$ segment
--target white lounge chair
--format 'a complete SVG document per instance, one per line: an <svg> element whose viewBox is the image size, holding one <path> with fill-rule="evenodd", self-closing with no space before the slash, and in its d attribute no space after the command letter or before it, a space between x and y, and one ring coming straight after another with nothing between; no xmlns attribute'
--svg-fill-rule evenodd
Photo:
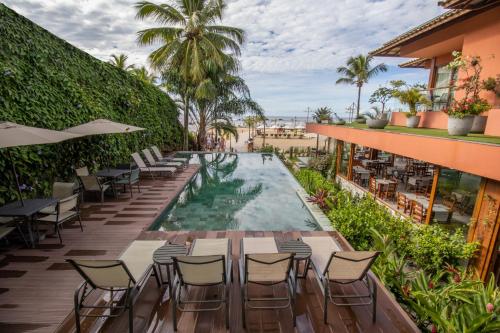
<svg viewBox="0 0 500 333"><path fill-rule="evenodd" d="M294 298L295 294L293 278L290 273L292 268L294 253L279 253L274 238L270 237L257 238L242 238L240 245L240 260L239 265L242 303L242 315L243 327L246 328L246 309L256 309L260 310L271 309L284 309L290 307L292 312L292 319L295 327ZM249 294L249 283L272 288L279 284L285 284L288 294L284 297L251 297ZM271 302L276 303L271 305L261 305L267 302Z"/></svg>
<svg viewBox="0 0 500 333"><path fill-rule="evenodd" d="M178 170L182 169L185 166L180 162L170 162L166 161L162 162L157 162L154 158L149 149L148 150L147 148L142 150L142 152L149 166L158 167L172 167L177 169Z"/></svg>
<svg viewBox="0 0 500 333"><path fill-rule="evenodd" d="M187 165L189 161L189 159L188 158L172 157L166 157L162 155L158 147L154 145L150 147L152 148L151 149L155 155L158 161L171 161L182 162L182 163Z"/></svg>
<svg viewBox="0 0 500 333"><path fill-rule="evenodd" d="M177 278L173 286L173 306L172 304L174 330L177 331L177 318L176 311L187 312L218 311L224 307L226 328L229 329L229 284L232 280L231 242L228 238L222 239L196 239L192 245L190 255L186 256L179 256L173 258ZM185 290L187 286L207 287L220 286L218 297L210 300L188 299L189 293ZM186 307L187 304L217 304L217 307L212 306L205 308L193 308Z"/></svg>
<svg viewBox="0 0 500 333"><path fill-rule="evenodd" d="M377 286L370 276L367 274L371 266L379 254L379 252L373 251L343 251L332 238L328 237L302 237L302 240L311 247L312 253L310 261L316 274L320 286L324 294L324 322L327 323L327 317L328 301L338 306L351 306L372 305L372 321L376 322L376 306ZM336 284L346 285L360 281L366 286L367 294L353 294L349 295L343 294L334 295L331 285ZM347 302L351 299L359 300L355 302ZM334 299L341 299L340 303Z"/></svg>
<svg viewBox="0 0 500 333"><path fill-rule="evenodd" d="M154 173L166 174L171 175L176 172L176 168L170 167L148 167L142 159L138 153L132 153L131 155L141 172L148 172L154 180Z"/></svg>
<svg viewBox="0 0 500 333"><path fill-rule="evenodd" d="M129 311L129 332L133 333L133 305L142 290L145 283L154 271L158 286L161 287L153 264L152 257L154 251L158 248L164 245L165 241L134 241L125 251L118 260L81 260L69 259L67 260L79 273L83 277L84 281L75 292L74 302L75 320L77 333L81 332L80 317L118 317L127 310ZM110 294L109 301L105 304L86 304L85 300L89 299L90 294L97 291L104 291ZM91 310L84 313L86 309ZM97 313L97 311L102 311L102 313Z"/></svg>

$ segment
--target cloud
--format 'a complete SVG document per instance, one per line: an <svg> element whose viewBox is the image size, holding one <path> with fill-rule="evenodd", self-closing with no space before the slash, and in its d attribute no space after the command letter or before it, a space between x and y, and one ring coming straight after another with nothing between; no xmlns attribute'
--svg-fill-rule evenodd
<svg viewBox="0 0 500 333"><path fill-rule="evenodd" d="M256 100L263 105L269 114L293 114L302 112L308 106L333 105L341 111L355 100L355 87L334 85L337 75L334 70L350 56L370 51L403 32L441 13L442 9L436 5L436 1L418 0L409 1L398 0L228 0L223 24L244 28L247 37L242 52L242 75L247 81ZM147 64L147 56L155 47L139 47L136 42L136 32L152 25L135 19L134 0L4 0L5 4L48 30L101 60L108 60L111 53L124 53L129 55L130 61L139 65ZM426 82L427 71L409 69L401 70L394 66L402 59L380 59L375 61L383 61L390 65L390 72L382 74L363 88L362 105L366 105L369 94L379 85L391 79L405 78L411 82ZM168 0L152 0L158 3Z"/></svg>

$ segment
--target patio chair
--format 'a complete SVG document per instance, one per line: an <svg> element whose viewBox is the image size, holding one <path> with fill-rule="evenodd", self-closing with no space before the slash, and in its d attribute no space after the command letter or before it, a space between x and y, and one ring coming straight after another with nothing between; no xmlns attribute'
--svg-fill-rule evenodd
<svg viewBox="0 0 500 333"><path fill-rule="evenodd" d="M397 210L398 210L402 209L405 214L409 209L409 206L407 198L403 193L399 192L397 192Z"/></svg>
<svg viewBox="0 0 500 333"><path fill-rule="evenodd" d="M74 296L74 305L76 329L77 333L81 332L80 317L102 317L107 318L118 317L128 310L129 333L133 333L133 306L149 277L154 273L158 286L160 286L152 259L153 252L164 244L164 241L134 241L117 260L66 259L85 280L76 290ZM91 294L102 291L109 292L109 298L101 297L97 304L86 302ZM105 299L110 299L103 305ZM87 309L91 311L84 313Z"/></svg>
<svg viewBox="0 0 500 333"><path fill-rule="evenodd" d="M421 223L425 220L426 216L427 213L422 204L416 201L412 201L411 206L411 216L412 220L416 222Z"/></svg>
<svg viewBox="0 0 500 333"><path fill-rule="evenodd" d="M80 181L82 185L83 191L84 192L94 192L100 194L100 199L101 203L104 202L104 193L110 188L114 191L114 186L113 188L110 182L101 182L99 178L97 176L93 175L88 175L86 176L79 176Z"/></svg>
<svg viewBox="0 0 500 333"><path fill-rule="evenodd" d="M379 254L379 252L373 251L342 251L331 237L302 237L302 240L311 247L312 253L310 262L315 273L324 296L324 323L327 324L328 304L330 302L338 306L353 306L372 305L372 321L376 322L377 286L368 272L371 266ZM365 294L358 292L354 294L334 294L332 287L335 284L345 285L357 283L355 282L361 282L367 290ZM356 299L359 301L350 302L349 299ZM335 300L340 298L340 302Z"/></svg>
<svg viewBox="0 0 500 333"><path fill-rule="evenodd" d="M175 168L179 170L183 168L183 164L180 162L168 162L166 161L162 162L158 162L156 161L148 148L142 150L142 152L149 166L156 167L171 167Z"/></svg>
<svg viewBox="0 0 500 333"><path fill-rule="evenodd" d="M67 198L75 194L75 183L63 182L54 182L52 188L52 197L58 199L62 199ZM56 206L58 205L54 205L45 208L39 211L41 212L38 213L47 214L55 214L56 212Z"/></svg>
<svg viewBox="0 0 500 333"><path fill-rule="evenodd" d="M122 178L115 180L114 183L116 185L123 185L123 188L125 192L127 185L129 188L131 199L133 196L133 191L132 189L133 185L137 185L138 192L140 193L140 169L138 168L130 168L130 172Z"/></svg>
<svg viewBox="0 0 500 333"><path fill-rule="evenodd" d="M78 177L82 176L86 176L90 175L88 168L86 166L79 168L75 169L76 174Z"/></svg>
<svg viewBox="0 0 500 333"><path fill-rule="evenodd" d="M381 197L386 200L390 200L392 201L396 200L396 193L398 184L396 180L393 180L395 181L388 184L387 185L381 194Z"/></svg>
<svg viewBox="0 0 500 333"><path fill-rule="evenodd" d="M226 327L229 330L229 284L232 280L231 240L226 238L221 238L217 239L195 239L191 248L191 252L189 256L183 256L173 257L175 271L178 278L174 284L172 311L173 317L174 330L177 331L177 311L188 312L217 311L224 308ZM188 299L189 294L186 290L187 286L204 287L219 287L217 298L208 300L196 299ZM200 308L196 308L184 306L185 305L194 304L205 305L214 304L217 306L211 306Z"/></svg>
<svg viewBox="0 0 500 333"><path fill-rule="evenodd" d="M148 172L150 176L154 179L154 173L166 174L171 175L175 173L176 172L176 168L170 167L155 167L149 166L149 168L137 152L131 154L132 158L139 168L141 172Z"/></svg>
<svg viewBox="0 0 500 333"><path fill-rule="evenodd" d="M239 265L242 306L242 315L243 327L246 328L246 309L267 310L286 309L290 306L294 328L296 324L294 306L295 291L294 282L294 277L290 274L292 267L294 257L294 253L278 253L275 240L271 237L243 238L240 244L240 260ZM251 297L249 293L249 284L259 285L273 289L277 284L285 285L287 292L286 296L282 297ZM279 303L277 304L271 304L268 302ZM270 305L262 305L266 303Z"/></svg>
<svg viewBox="0 0 500 333"><path fill-rule="evenodd" d="M77 194L72 195L72 196L62 199L57 203L56 210L55 214L50 214L43 217L38 218L36 222L48 223L54 225L54 233L58 233L57 234L62 245L62 239L60 229L63 223L71 220L75 218L78 218L79 223L81 231L83 232L83 228L80 215L79 206L78 207L79 199L79 195Z"/></svg>
<svg viewBox="0 0 500 333"><path fill-rule="evenodd" d="M151 146L151 148L158 161L169 161L182 162L182 163L187 165L189 161L189 159L188 158L172 157L166 157L162 155L159 149L156 145Z"/></svg>
<svg viewBox="0 0 500 333"><path fill-rule="evenodd" d="M16 229L16 227L10 225L13 223L13 219L9 217L0 217L0 240L7 237L8 235ZM22 236L23 238L24 240L24 236Z"/></svg>

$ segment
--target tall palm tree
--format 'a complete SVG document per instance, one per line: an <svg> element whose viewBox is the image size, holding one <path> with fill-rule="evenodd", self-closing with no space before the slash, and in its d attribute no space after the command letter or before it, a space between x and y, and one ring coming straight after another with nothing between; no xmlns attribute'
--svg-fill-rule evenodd
<svg viewBox="0 0 500 333"><path fill-rule="evenodd" d="M347 61L346 66L337 67L337 73L344 75L336 81L336 84L350 84L358 86L357 105L357 111L356 116L359 118L361 89L364 84L368 82L369 79L381 72L386 72L387 68L385 64L381 63L372 67L371 63L374 58L370 55L366 56L361 54L355 57L350 57Z"/></svg>
<svg viewBox="0 0 500 333"><path fill-rule="evenodd" d="M127 62L128 56L124 54L117 54L119 55L113 54L112 53L111 58L108 62L109 63L116 67L121 69L125 71L129 71L134 69L134 65L127 65Z"/></svg>
<svg viewBox="0 0 500 333"><path fill-rule="evenodd" d="M184 109L188 111L191 97L189 91L192 86L201 83L206 77L207 68L217 67L222 68L226 58L240 55L240 47L244 39L244 33L242 29L217 24L222 20L225 4L223 0L170 0L166 4L157 4L147 1L141 1L136 4L137 13L136 18L141 19L149 18L161 26L147 29L138 32L138 44L143 45L151 45L157 43L162 44L148 56L153 69L160 70L179 69L184 83ZM188 130L189 116L188 112L184 112L184 148L188 149ZM226 55L225 50L232 53Z"/></svg>

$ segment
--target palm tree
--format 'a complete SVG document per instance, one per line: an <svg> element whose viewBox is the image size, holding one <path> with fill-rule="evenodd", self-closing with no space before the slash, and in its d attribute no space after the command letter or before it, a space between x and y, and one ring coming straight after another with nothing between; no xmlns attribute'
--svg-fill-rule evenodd
<svg viewBox="0 0 500 333"><path fill-rule="evenodd" d="M146 66L142 66L139 68L135 68L131 71L136 77L142 81L147 83L154 84L157 78L154 74L149 72L145 67Z"/></svg>
<svg viewBox="0 0 500 333"><path fill-rule="evenodd" d="M326 107L320 107L315 111L313 115L313 119L316 120L317 123L320 123L325 120L330 120L331 118L332 112L330 108Z"/></svg>
<svg viewBox="0 0 500 333"><path fill-rule="evenodd" d="M337 68L337 73L344 75L336 81L336 84L352 84L358 86L357 107L357 111L356 116L359 117L360 107L360 103L361 89L364 84L368 82L368 80L376 75L380 72L386 72L387 68L385 64L381 63L373 67L371 66L371 62L374 58L370 55L366 56L361 54L355 57L350 57L347 61L346 66L342 66Z"/></svg>
<svg viewBox="0 0 500 333"><path fill-rule="evenodd" d="M108 62L109 63L116 67L121 69L125 71L129 71L134 69L134 65L127 65L126 61L127 63L128 56L124 54L119 54L117 55L112 53L111 58Z"/></svg>
<svg viewBox="0 0 500 333"><path fill-rule="evenodd" d="M190 89L206 79L207 68L222 68L227 58L240 55L240 47L244 39L244 33L242 29L216 24L222 20L225 5L224 0L170 0L166 4L157 4L147 1L137 2L136 7L138 11L136 17L140 19L149 18L161 26L138 31L138 44L143 45L151 45L157 43L162 45L149 55L151 66L156 70L179 69L183 82L185 110L189 110L191 96ZM188 149L188 133L189 113L184 111L184 148ZM226 55L225 50L232 53Z"/></svg>

